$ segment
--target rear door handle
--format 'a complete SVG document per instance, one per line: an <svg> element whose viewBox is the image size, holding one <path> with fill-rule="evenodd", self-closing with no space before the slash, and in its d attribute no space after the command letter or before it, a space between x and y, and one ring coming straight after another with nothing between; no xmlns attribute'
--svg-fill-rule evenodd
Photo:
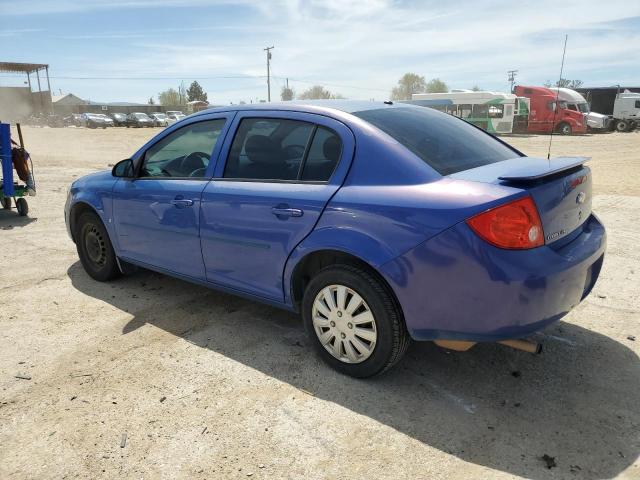
<svg viewBox="0 0 640 480"><path fill-rule="evenodd" d="M303 216L303 210L294 208L282 207L273 207L271 211L275 215L279 217L299 217Z"/></svg>
<svg viewBox="0 0 640 480"><path fill-rule="evenodd" d="M192 206L194 203L194 201L190 199L185 199L181 196L177 196L175 199L170 202L173 205L177 208L183 208Z"/></svg>

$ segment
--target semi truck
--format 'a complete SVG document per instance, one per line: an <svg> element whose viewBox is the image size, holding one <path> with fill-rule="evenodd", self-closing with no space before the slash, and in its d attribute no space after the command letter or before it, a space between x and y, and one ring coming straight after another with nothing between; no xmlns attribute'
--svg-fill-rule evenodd
<svg viewBox="0 0 640 480"><path fill-rule="evenodd" d="M562 91L570 89L527 86L515 86L513 92L515 96L528 98L530 102L530 112L526 131L530 133L550 133L555 132L565 135L587 133L587 122L585 116L588 111L588 106L583 97L581 102L576 102L575 98ZM569 103L565 98L571 97Z"/></svg>
<svg viewBox="0 0 640 480"><path fill-rule="evenodd" d="M558 92L558 100L566 102L566 108L574 111L581 112L584 116L587 127L587 131L608 131L611 123L611 118L606 115L592 111L586 100L580 93L575 90L567 88L553 88L552 92Z"/></svg>
<svg viewBox="0 0 640 480"><path fill-rule="evenodd" d="M525 98L519 98L513 94L485 91L453 90L447 93L435 93L413 94L411 100L404 102L436 109L464 119L469 122L493 134L508 134L521 129L526 129L529 116L529 100Z"/></svg>
<svg viewBox="0 0 640 480"><path fill-rule="evenodd" d="M580 88L576 90L586 98L592 109L596 110L606 115L610 118L610 129L625 132L631 131L640 126L640 87L624 87L617 86L613 87Z"/></svg>

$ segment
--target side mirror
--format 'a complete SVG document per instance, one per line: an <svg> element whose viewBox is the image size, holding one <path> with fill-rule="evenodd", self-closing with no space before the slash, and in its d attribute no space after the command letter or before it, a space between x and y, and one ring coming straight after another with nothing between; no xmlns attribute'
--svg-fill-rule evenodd
<svg viewBox="0 0 640 480"><path fill-rule="evenodd" d="M115 164L112 170L112 176L119 178L134 178L134 165L132 159L125 159Z"/></svg>

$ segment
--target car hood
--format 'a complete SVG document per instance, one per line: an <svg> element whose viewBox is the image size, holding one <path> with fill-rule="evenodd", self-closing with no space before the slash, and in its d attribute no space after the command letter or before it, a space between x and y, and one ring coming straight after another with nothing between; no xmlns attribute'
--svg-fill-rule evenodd
<svg viewBox="0 0 640 480"><path fill-rule="evenodd" d="M72 183L72 188L84 188L96 185L104 185L108 183L114 183L116 180L116 178L112 176L111 170L106 170L88 174L79 178Z"/></svg>

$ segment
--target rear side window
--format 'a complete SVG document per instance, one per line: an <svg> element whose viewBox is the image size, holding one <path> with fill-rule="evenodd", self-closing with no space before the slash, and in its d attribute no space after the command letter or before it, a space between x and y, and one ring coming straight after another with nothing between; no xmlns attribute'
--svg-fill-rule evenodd
<svg viewBox="0 0 640 480"><path fill-rule="evenodd" d="M341 155L342 145L339 137L331 130L308 122L284 119L262 118L248 118L241 121L233 141L224 171L224 178L249 180L328 181Z"/></svg>
<svg viewBox="0 0 640 480"><path fill-rule="evenodd" d="M368 122L389 135L416 155L443 176L521 156L516 151L503 144L492 136L472 126L449 115L441 115L427 108L404 108L375 109L355 112L354 115Z"/></svg>
<svg viewBox="0 0 640 480"><path fill-rule="evenodd" d="M301 179L305 181L327 181L333 172L341 155L342 145L340 138L332 131L324 127L318 127L316 131L304 164Z"/></svg>

